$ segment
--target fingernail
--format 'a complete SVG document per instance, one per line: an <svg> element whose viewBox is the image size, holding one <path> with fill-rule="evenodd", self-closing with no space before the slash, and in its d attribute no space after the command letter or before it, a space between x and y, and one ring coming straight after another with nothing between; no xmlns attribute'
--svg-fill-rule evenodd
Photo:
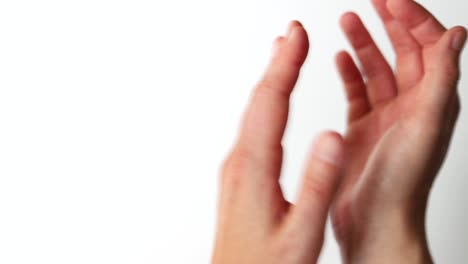
<svg viewBox="0 0 468 264"><path fill-rule="evenodd" d="M315 141L312 148L311 153L314 157L322 161L330 163L338 167L343 167L344 163L344 148L343 143L341 138L338 134L331 132L327 132L318 136Z"/></svg>
<svg viewBox="0 0 468 264"><path fill-rule="evenodd" d="M456 33L452 40L452 48L458 51L461 51L463 48L466 41L467 35L466 36L466 31L460 31Z"/></svg>

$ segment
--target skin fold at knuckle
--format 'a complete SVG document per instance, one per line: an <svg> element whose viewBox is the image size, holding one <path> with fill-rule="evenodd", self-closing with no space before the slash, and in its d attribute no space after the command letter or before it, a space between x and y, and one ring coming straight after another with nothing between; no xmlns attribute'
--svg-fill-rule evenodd
<svg viewBox="0 0 468 264"><path fill-rule="evenodd" d="M243 183L250 166L251 162L251 154L246 150L239 148L234 148L229 154L224 161L222 165L221 174L221 181L223 186L229 188L238 189Z"/></svg>
<svg viewBox="0 0 468 264"><path fill-rule="evenodd" d="M307 173L303 180L302 187L308 196L312 197L316 202L321 203L328 203L331 198L332 192L335 186L335 179L332 179L332 177L336 177L337 171L336 173L337 168L329 163L322 161L316 160L312 162L315 163L313 167L308 169Z"/></svg>
<svg viewBox="0 0 468 264"><path fill-rule="evenodd" d="M253 96L257 98L264 98L273 100L278 101L289 101L290 93L291 92L287 89L284 88L290 86L284 81L277 80L279 79L274 80L270 77L265 77L259 82L253 92Z"/></svg>
<svg viewBox="0 0 468 264"><path fill-rule="evenodd" d="M446 88L456 88L461 76L461 74L459 66L455 63L451 62L446 64L442 66L438 69L439 73L446 83L441 83L449 86Z"/></svg>

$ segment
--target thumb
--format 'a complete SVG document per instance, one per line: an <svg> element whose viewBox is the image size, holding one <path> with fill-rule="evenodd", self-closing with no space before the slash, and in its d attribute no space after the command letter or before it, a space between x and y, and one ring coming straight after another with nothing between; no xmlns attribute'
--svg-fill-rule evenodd
<svg viewBox="0 0 468 264"><path fill-rule="evenodd" d="M450 100L456 92L458 81L460 77L460 56L466 41L467 35L466 29L460 26L448 30L434 46L434 55L428 59L426 69L426 77L423 83L423 93L427 95L428 102L437 110L446 107Z"/></svg>
<svg viewBox="0 0 468 264"><path fill-rule="evenodd" d="M307 247L309 252L314 252L318 254L323 243L324 230L329 208L341 178L343 164L344 162L344 141L341 135L335 132L324 132L317 137L312 147L304 173L302 185L296 205L293 206L287 222L288 229L294 237L298 237L303 246Z"/></svg>

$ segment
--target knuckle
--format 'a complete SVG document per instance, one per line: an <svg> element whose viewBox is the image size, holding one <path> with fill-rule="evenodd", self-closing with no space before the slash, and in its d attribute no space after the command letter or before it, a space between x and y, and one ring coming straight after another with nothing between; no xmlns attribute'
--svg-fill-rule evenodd
<svg viewBox="0 0 468 264"><path fill-rule="evenodd" d="M231 151L227 157L223 162L221 169L221 181L226 184L232 187L239 186L245 177L251 162L251 154L247 150L239 148L235 148L235 149Z"/></svg>
<svg viewBox="0 0 468 264"><path fill-rule="evenodd" d="M454 81L455 83L459 81L460 75L460 70L458 66L454 64L449 64L447 65L441 69L442 73L443 74L449 78L449 79Z"/></svg>
<svg viewBox="0 0 468 264"><path fill-rule="evenodd" d="M297 229L293 230L290 230L278 238L273 244L273 248L272 252L274 253L274 258L284 260L288 260L288 263L293 263L298 254L300 250L301 244L303 244L298 238L300 235L300 233L296 232Z"/></svg>
<svg viewBox="0 0 468 264"><path fill-rule="evenodd" d="M268 79L270 78L264 78L258 83L256 89L254 89L254 96L261 97L268 96L273 93L272 92L273 88L273 84L271 80Z"/></svg>
<svg viewBox="0 0 468 264"><path fill-rule="evenodd" d="M277 98L280 100L284 99L288 99L290 95L289 92L288 92L283 89L281 89L282 85L279 85L277 80L273 80L269 77L265 77L258 83L256 89L254 89L255 96L264 97L270 97Z"/></svg>

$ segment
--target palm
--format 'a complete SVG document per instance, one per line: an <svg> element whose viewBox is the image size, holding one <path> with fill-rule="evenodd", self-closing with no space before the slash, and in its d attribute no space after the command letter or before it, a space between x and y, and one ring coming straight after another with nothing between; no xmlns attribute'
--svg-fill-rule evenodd
<svg viewBox="0 0 468 264"><path fill-rule="evenodd" d="M410 104L416 100L414 98L417 93L411 91L399 96L390 102L373 110L361 119L350 122L345 135L345 139L347 143L348 151L348 156L352 157L349 161L345 177L345 181L354 183L358 180L364 169L371 153L382 138L398 120L402 120L406 116L411 115L411 110L417 108L417 106ZM349 188L355 184L350 184Z"/></svg>
<svg viewBox="0 0 468 264"><path fill-rule="evenodd" d="M348 127L345 136L348 160L343 181L336 198L333 211L335 230L339 240L355 231L352 218L368 218L368 204L363 202L378 200L380 196L388 197L388 193L383 194L385 185L400 186L414 189L420 182L410 175L395 170L390 176L372 168L382 168L381 164L373 164L378 162L394 168L408 167L405 161L418 155L422 148L409 140L397 124L434 123L436 118L427 119L425 113L433 112L434 103L426 103L434 100L427 86L434 86L435 78L433 73L440 61L440 43L444 41L442 37L446 31L441 24L424 9L413 1L394 1L408 6L396 6L399 22L387 9L386 0L372 0L385 25L397 55L397 69L394 73L358 17L354 14L346 14L341 20L343 29L361 61L363 70L367 77L365 81L348 52L341 52L337 58L338 67L344 81L349 103ZM458 96L441 96L451 103L438 104L438 111L449 111L449 115L457 116ZM439 139L432 135L418 141L428 145ZM405 153L397 159L390 157L391 153ZM450 116L449 120L453 126L454 118ZM441 105L451 105L448 110ZM411 148L415 151L407 151ZM389 194L395 196L400 194Z"/></svg>
<svg viewBox="0 0 468 264"><path fill-rule="evenodd" d="M346 177L356 179L361 175L369 156L384 134L387 133L395 122L411 118L413 114L417 114L418 110L421 111L421 107L416 102L418 102L418 95L421 94L419 90L422 81L421 80L408 87L397 87L399 91L404 91L397 96L386 102L373 108L370 112L358 119L350 120L346 131L345 138L348 144L348 148L349 155L353 157L350 162ZM431 46L421 49L424 55L423 62L423 67L427 69L429 63L434 57L434 50ZM405 77L414 79L418 78L419 73L419 69L414 69L405 73ZM367 90L375 90L379 88L368 84ZM396 73L395 78L398 84L403 82ZM377 82L376 86L380 85ZM419 77L420 79L425 77Z"/></svg>
<svg viewBox="0 0 468 264"><path fill-rule="evenodd" d="M349 220L350 213L354 214L354 217L364 217L358 214L366 213L364 208L356 208L360 203L356 200L361 199L367 200L374 199L375 192L367 192L366 186L372 184L374 189L378 189L378 184L384 179L374 179L382 175L378 174L372 175L375 178L365 177L364 173L365 168L373 166L370 156L376 152L376 147L380 144L385 136L398 137L398 135L392 135L392 127L396 124L410 118L419 107L413 104L417 95L417 91L418 87L414 87L409 91L374 109L360 119L349 122L345 136L345 140L347 145L347 155L349 159L341 187L335 201L334 215L339 217L334 220L337 233L340 237L340 232L348 233L353 227L341 222ZM348 212L352 207L355 212Z"/></svg>

